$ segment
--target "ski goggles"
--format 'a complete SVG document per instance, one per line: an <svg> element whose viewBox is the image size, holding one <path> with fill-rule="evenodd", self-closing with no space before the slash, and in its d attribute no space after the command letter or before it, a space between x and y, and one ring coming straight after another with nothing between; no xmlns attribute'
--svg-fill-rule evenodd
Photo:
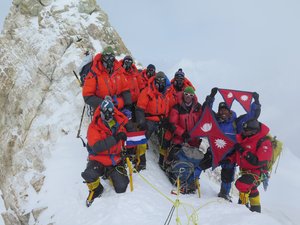
<svg viewBox="0 0 300 225"><path fill-rule="evenodd" d="M161 84L165 84L166 80L165 78L161 77L157 78L155 78L155 82Z"/></svg>
<svg viewBox="0 0 300 225"><path fill-rule="evenodd" d="M112 54L105 54L102 56L104 61L114 61L115 60L115 56Z"/></svg>
<svg viewBox="0 0 300 225"><path fill-rule="evenodd" d="M124 64L131 65L133 62L133 60L129 59L125 59L124 62Z"/></svg>

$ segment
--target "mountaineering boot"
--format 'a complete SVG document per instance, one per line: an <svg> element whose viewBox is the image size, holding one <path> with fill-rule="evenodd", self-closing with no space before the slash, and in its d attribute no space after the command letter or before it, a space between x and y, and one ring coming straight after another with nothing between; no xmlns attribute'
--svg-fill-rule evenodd
<svg viewBox="0 0 300 225"><path fill-rule="evenodd" d="M221 188L219 194L218 192L218 197L222 198L230 202L232 202L231 197L229 194L231 187L231 183L222 182L221 184Z"/></svg>
<svg viewBox="0 0 300 225"><path fill-rule="evenodd" d="M136 171L138 171L138 172L142 170L145 170L146 168L146 157L145 153L146 153L147 146L146 144L142 144L137 146L136 158L135 167Z"/></svg>
<svg viewBox="0 0 300 225"><path fill-rule="evenodd" d="M139 163L135 165L135 169L139 172L142 170L145 170L146 168L146 155L144 154L142 155L140 155L139 158L140 159Z"/></svg>
<svg viewBox="0 0 300 225"><path fill-rule="evenodd" d="M90 207L93 202L95 198L100 197L103 192L104 189L100 182L100 178L99 178L95 181L90 183L86 183L88 187L89 191L89 194L86 201L86 206L89 207Z"/></svg>
<svg viewBox="0 0 300 225"><path fill-rule="evenodd" d="M261 213L260 197L258 194L257 196L253 197L249 197L250 205L250 209L252 212L256 212Z"/></svg>
<svg viewBox="0 0 300 225"><path fill-rule="evenodd" d="M241 192L240 191L239 196L238 204L240 204L245 205L248 209L249 207L249 192L247 193Z"/></svg>

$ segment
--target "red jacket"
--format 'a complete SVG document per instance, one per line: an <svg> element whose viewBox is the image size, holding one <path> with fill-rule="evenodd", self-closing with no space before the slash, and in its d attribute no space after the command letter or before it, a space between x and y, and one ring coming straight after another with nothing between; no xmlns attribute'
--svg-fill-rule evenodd
<svg viewBox="0 0 300 225"><path fill-rule="evenodd" d="M84 85L82 91L83 97L96 96L103 100L106 95L112 96L112 98L116 97L118 104L118 109L122 109L124 106L124 100L122 96L122 92L129 91L129 85L126 78L122 72L121 73L121 68L118 62L114 62L114 71L110 76L106 69L103 65L101 61L101 54L97 54L93 61L93 65L91 69L95 73L89 72L85 80Z"/></svg>
<svg viewBox="0 0 300 225"><path fill-rule="evenodd" d="M144 89L141 93L138 99L137 104L137 108L139 108L143 110L145 114L146 119L158 122L159 120L160 122L160 118L165 117L168 115L169 111L169 101L165 94L159 92L156 87L154 83L154 81L155 77L151 77L149 80L149 86Z"/></svg>
<svg viewBox="0 0 300 225"><path fill-rule="evenodd" d="M242 154L238 151L237 151L229 158L232 162L236 162L239 167L240 165L240 169L243 170L251 171L251 173L260 174L260 171L265 169L265 167L267 163L267 161L271 160L272 156L272 146L271 141L267 139L261 143L259 147L257 149L257 144L260 139L264 137L269 133L269 129L266 125L262 124L261 125L261 131L256 134L250 137L243 139L241 134L237 134L236 136L237 142L238 143L243 147L244 151ZM246 160L246 156L248 152L250 152L257 157L259 164L260 165L253 165Z"/></svg>
<svg viewBox="0 0 300 225"><path fill-rule="evenodd" d="M100 106L96 110L92 121L88 128L87 137L89 147L90 146L94 153L89 155L89 160L94 160L99 162L105 166L118 165L121 160L121 154L123 143L122 141L116 141L113 135L120 132L126 132L125 125L128 121L127 117L115 108L114 113L115 111L114 118L116 122L116 131L114 132L107 126L105 124L100 115ZM108 149L104 149L98 150L99 146L112 146Z"/></svg>
<svg viewBox="0 0 300 225"><path fill-rule="evenodd" d="M178 103L177 95L178 91L174 88L174 77L171 81L171 85L167 91L167 95L169 99L169 103L170 111L172 107ZM195 89L191 82L186 78L184 78L183 91L186 87L190 86L194 88L194 91Z"/></svg>
<svg viewBox="0 0 300 225"><path fill-rule="evenodd" d="M169 120L175 125L176 129L174 132L174 136L172 140L173 143L178 144L182 144L184 141L182 137L182 134L186 131L190 132L194 127L197 121L199 121L202 111L201 105L197 100L196 95L194 96L192 105L190 111L187 109L183 101L183 92L179 92L177 97L179 102L171 109ZM188 141L189 145L196 147L199 147L200 142L200 138L194 138Z"/></svg>

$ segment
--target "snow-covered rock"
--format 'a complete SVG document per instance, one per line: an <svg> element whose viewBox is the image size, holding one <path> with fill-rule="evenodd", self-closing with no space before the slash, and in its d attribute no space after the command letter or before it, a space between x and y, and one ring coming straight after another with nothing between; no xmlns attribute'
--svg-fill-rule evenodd
<svg viewBox="0 0 300 225"><path fill-rule="evenodd" d="M72 130L77 129L78 123L73 118L80 119L80 114L83 103L81 95L81 90L72 72L79 66L86 50L89 50L94 53L101 51L106 45L112 45L117 54L130 54L119 36L109 23L106 15L96 4L96 0L26 0L22 1L14 0L4 25L4 29L0 37L0 105L1 109L0 124L0 161L0 186L5 204L6 212L2 214L6 224L16 224L21 221L24 225L33 218L31 211L40 212L32 206L30 211L26 205L27 201L38 193L42 186L45 177L42 173L45 169L44 160L51 155L52 148L58 139ZM65 108L65 113L57 109ZM40 213L34 213L34 218Z"/></svg>

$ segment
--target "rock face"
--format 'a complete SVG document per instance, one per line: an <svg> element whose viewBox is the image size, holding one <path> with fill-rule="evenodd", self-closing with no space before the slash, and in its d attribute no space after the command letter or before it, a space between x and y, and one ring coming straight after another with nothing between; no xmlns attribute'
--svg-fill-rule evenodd
<svg viewBox="0 0 300 225"><path fill-rule="evenodd" d="M106 14L96 4L96 0L13 0L13 4L4 24L4 29L0 37L0 106L1 110L0 121L0 188L3 194L4 203L7 211L1 214L6 224L28 224L29 219L37 220L37 216L40 209L33 209L29 212L24 210L23 206L32 197L33 193L38 193L42 186L45 178L43 174L45 169L44 160L51 156L51 148L58 139L59 130L61 135L65 135L70 129L76 129L77 124L72 123L67 115L58 115L55 110L56 107L70 107L70 111L80 111L83 103L80 90L72 72L80 65L84 53L87 49L95 53L102 50L106 45L111 45L118 54L129 54L120 37L110 25ZM67 98L71 91L74 99Z"/></svg>

